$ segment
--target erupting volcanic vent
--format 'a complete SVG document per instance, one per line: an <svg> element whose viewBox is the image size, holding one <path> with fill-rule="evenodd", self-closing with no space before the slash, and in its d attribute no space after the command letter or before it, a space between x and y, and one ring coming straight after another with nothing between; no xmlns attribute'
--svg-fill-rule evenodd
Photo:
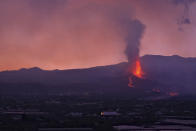
<svg viewBox="0 0 196 131"><path fill-rule="evenodd" d="M141 78L143 77L143 73L141 65L139 60L138 59L135 63L135 67L133 68L135 68L132 73L136 76L136 77Z"/></svg>
<svg viewBox="0 0 196 131"><path fill-rule="evenodd" d="M126 29L128 29L127 34L126 40L127 42L127 46L125 52L126 55L128 60L129 68L128 66L129 74L129 81L128 85L129 87L133 87L133 79L134 77L141 78L143 77L143 73L139 59L139 55L140 41L142 37L145 27L140 21L136 20L134 20L129 24L129 28Z"/></svg>
<svg viewBox="0 0 196 131"><path fill-rule="evenodd" d="M132 77L135 76L133 77L141 78L139 79L143 78L144 73L143 73L140 61L138 60L137 60L130 69L129 72L129 73L133 75L133 76L129 76L129 81L128 86L131 87L135 87L133 85L133 81Z"/></svg>

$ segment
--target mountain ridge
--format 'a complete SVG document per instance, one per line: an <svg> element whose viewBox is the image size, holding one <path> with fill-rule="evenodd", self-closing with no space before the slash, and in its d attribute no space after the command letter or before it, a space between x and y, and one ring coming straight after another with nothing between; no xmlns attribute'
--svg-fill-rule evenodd
<svg viewBox="0 0 196 131"><path fill-rule="evenodd" d="M79 93L83 92L87 92L103 94L120 94L122 95L130 92L131 91L131 95L139 94L140 95L150 92L159 90L164 93L173 92L179 92L179 94L188 94L192 93L196 94L196 80L195 82L196 74L196 58L185 58L178 56L159 56L148 55L140 58L141 62L145 75L143 79L134 78L136 88L130 89L128 86L128 78L130 74L128 74L128 63L125 62L113 65L92 67L92 68L79 69L63 70L43 70L36 67L28 69L22 69L14 71L8 71L0 72L0 91L5 93L14 92L29 92L26 90L36 90L35 93L40 92L44 93L47 92L53 93L56 92L75 92ZM132 92L136 91L135 94ZM38 91L41 89L43 91Z"/></svg>
<svg viewBox="0 0 196 131"><path fill-rule="evenodd" d="M4 70L0 71L0 73L3 72L17 71L21 71L25 70L26 71L31 70L29 71L33 70L31 71L35 70L40 71L38 70L47 71L60 71L75 70L79 70L92 69L102 67L113 66L111 65L100 65L102 66L97 66L85 68L81 68L67 69L50 69L52 70L43 69L39 67L36 66L27 68L23 67L19 69L11 70ZM142 59L146 59L150 57L159 58L157 59L164 58L169 58L181 60L196 61L196 57L184 57L177 55L166 56L160 55L145 55L139 58L142 60ZM128 62L119 62L121 63L113 64L114 65L119 65L127 63Z"/></svg>

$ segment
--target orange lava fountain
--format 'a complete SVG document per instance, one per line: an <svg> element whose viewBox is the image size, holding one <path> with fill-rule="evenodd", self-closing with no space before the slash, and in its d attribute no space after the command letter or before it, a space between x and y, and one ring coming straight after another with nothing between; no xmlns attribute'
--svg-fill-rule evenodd
<svg viewBox="0 0 196 131"><path fill-rule="evenodd" d="M143 78L144 73L143 73L141 65L139 60L137 60L134 65L134 66L131 71L130 73L131 73L138 78ZM132 88L133 87L134 87L132 78L133 77L129 76L129 82L128 86Z"/></svg>
<svg viewBox="0 0 196 131"><path fill-rule="evenodd" d="M135 64L135 70L134 68L133 73L136 77L141 78L143 77L143 73L140 62L138 59Z"/></svg>

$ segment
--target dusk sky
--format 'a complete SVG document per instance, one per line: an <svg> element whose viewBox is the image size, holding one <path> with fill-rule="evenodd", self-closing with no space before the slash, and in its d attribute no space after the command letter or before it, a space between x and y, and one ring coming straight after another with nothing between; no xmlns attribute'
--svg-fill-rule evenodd
<svg viewBox="0 0 196 131"><path fill-rule="evenodd" d="M12 70L22 68L38 67L49 70L58 69L84 68L103 65L108 65L122 62L127 60L125 52L129 35L133 42L134 37L138 37L137 41L140 41L140 57L147 54L166 55L179 55L185 57L196 57L196 0L0 0L0 70ZM137 23L141 24L141 29L139 36L134 34L138 32L138 28L134 28L134 20L137 20ZM128 23L132 23L131 28L127 27ZM135 47L135 45L130 43L130 48Z"/></svg>

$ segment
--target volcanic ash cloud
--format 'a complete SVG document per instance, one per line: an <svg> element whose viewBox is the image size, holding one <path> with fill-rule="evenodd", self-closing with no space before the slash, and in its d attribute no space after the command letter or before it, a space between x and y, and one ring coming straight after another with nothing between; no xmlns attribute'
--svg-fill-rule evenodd
<svg viewBox="0 0 196 131"><path fill-rule="evenodd" d="M136 20L130 22L130 25L127 29L127 39L126 37L127 46L125 52L126 55L128 60L129 64L131 64L138 60L139 58L139 57L140 41L142 37L145 27L140 21Z"/></svg>

